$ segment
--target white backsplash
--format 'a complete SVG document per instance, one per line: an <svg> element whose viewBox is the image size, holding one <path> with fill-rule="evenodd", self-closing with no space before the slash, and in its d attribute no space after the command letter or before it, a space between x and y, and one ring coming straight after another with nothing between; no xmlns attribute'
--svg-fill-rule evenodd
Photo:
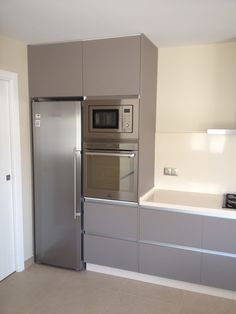
<svg viewBox="0 0 236 314"><path fill-rule="evenodd" d="M222 194L227 192L236 193L236 135L208 135L205 133L156 133L156 153L155 184L157 188L164 189L197 192L217 194ZM164 175L164 167L178 168L178 176L168 176Z"/></svg>

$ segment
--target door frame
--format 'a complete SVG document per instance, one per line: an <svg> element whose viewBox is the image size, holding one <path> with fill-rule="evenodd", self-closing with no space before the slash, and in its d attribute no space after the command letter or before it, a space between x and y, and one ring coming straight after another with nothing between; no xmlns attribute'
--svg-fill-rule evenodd
<svg viewBox="0 0 236 314"><path fill-rule="evenodd" d="M11 175L12 179L13 212L14 240L15 270L18 272L24 270L24 251L23 228L23 215L22 192L22 182L21 159L20 127L19 108L18 83L18 78L16 73L0 70L0 79L8 82L9 90L9 98L10 132L11 159L12 171Z"/></svg>

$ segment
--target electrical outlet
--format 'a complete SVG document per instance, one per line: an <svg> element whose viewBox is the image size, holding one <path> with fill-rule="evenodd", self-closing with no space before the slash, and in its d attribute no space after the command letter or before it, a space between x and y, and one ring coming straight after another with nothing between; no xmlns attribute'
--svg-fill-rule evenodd
<svg viewBox="0 0 236 314"><path fill-rule="evenodd" d="M178 168L171 168L171 175L174 176L178 176Z"/></svg>
<svg viewBox="0 0 236 314"><path fill-rule="evenodd" d="M164 170L164 175L173 176L178 176L178 168L165 167Z"/></svg>
<svg viewBox="0 0 236 314"><path fill-rule="evenodd" d="M171 176L171 174L172 168L168 167L165 167L164 170L164 175L167 175Z"/></svg>

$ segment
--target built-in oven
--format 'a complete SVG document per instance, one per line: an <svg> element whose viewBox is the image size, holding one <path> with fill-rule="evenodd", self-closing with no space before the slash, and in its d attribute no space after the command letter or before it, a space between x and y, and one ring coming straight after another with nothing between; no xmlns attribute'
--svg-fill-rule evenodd
<svg viewBox="0 0 236 314"><path fill-rule="evenodd" d="M94 145L85 145L88 146L84 149L83 178L83 191L85 197L90 197L137 202L137 179L138 175L137 171L138 167L138 150L134 150L134 144L129 144L119 145L119 149L112 147L114 144L100 143L102 149L94 149Z"/></svg>
<svg viewBox="0 0 236 314"><path fill-rule="evenodd" d="M83 116L84 118L83 131L84 141L92 141L95 139L104 139L119 140L124 141L128 139L131 140L138 140L138 128L139 106L139 98L120 98L107 99L89 98L83 102Z"/></svg>

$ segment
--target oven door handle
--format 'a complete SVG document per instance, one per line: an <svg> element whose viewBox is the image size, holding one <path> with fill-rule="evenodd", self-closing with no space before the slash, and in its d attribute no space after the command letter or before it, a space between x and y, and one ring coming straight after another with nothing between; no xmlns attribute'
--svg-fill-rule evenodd
<svg viewBox="0 0 236 314"><path fill-rule="evenodd" d="M136 154L134 152L130 153L111 153L99 152L95 152L89 151L91 152L85 152L86 155L97 156L101 156L116 157L123 157L134 158Z"/></svg>

